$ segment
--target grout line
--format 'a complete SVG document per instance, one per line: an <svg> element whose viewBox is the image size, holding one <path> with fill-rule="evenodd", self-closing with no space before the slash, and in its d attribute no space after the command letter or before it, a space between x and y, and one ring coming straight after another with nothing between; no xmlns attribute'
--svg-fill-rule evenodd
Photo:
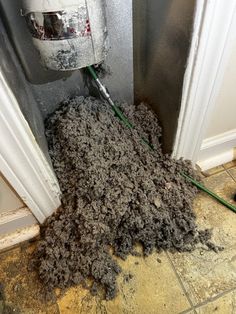
<svg viewBox="0 0 236 314"><path fill-rule="evenodd" d="M196 309L197 309L205 305L209 304L226 295L232 292L232 291L236 291L236 286L228 290L224 291L213 297L209 298L202 302L195 305L193 303L190 298L178 273L170 257L168 252L166 252L167 257L176 275L181 286L183 291L191 306L191 308L184 311L179 314L186 314L192 311L194 311L195 314L197 314Z"/></svg>
<svg viewBox="0 0 236 314"><path fill-rule="evenodd" d="M191 300L177 271L168 253L166 253L167 256L178 279L183 290L191 306L191 308L184 311L178 314L186 314L191 312L192 311L196 314L197 314L196 309L211 303L232 292L232 291L236 291L236 287L234 287L228 290L224 291L220 293L214 297L207 299L204 301L195 305L193 304ZM201 172L204 177L203 179L211 177L222 172L226 172L233 180L236 184L236 178L231 174L229 170L233 168L225 168L224 164L220 166L224 167L223 168L223 170L213 173L210 175L205 174L207 173Z"/></svg>
<svg viewBox="0 0 236 314"><path fill-rule="evenodd" d="M233 168L228 168L227 170L224 166L223 164L223 166L227 174L232 178L235 183L236 183L236 181L235 177L231 174L229 170Z"/></svg>
<svg viewBox="0 0 236 314"><path fill-rule="evenodd" d="M214 167L205 171L201 171L201 174L206 178L208 178L217 174L219 174L225 171L225 167L224 169L223 165L218 165L220 166ZM213 173L209 174L208 172L215 168L219 168L217 167L222 167L222 169L215 170Z"/></svg>
<svg viewBox="0 0 236 314"><path fill-rule="evenodd" d="M170 257L168 252L165 252L166 255L176 276L183 291L191 307L191 309L189 309L183 312L183 313L187 313L186 311L194 310L194 312L195 312L193 303L190 298L179 275Z"/></svg>
<svg viewBox="0 0 236 314"><path fill-rule="evenodd" d="M222 292L215 296L211 298L207 299L204 301L193 306L193 309L196 309L208 304L212 303L213 302L230 293L234 291L236 291L236 286L228 290Z"/></svg>

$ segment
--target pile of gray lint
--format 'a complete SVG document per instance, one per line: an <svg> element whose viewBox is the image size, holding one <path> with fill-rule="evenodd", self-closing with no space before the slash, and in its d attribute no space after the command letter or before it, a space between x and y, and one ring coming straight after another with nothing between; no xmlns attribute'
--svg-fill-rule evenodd
<svg viewBox="0 0 236 314"><path fill-rule="evenodd" d="M53 166L59 182L62 194L62 208L48 219L42 229L40 242L34 254L34 263L45 286L48 290L58 287L63 289L84 282L91 277L93 282L91 289L92 293L103 290L107 299L114 298L117 292L116 277L121 270L112 255L125 259L130 254L135 254L134 244L142 244L144 256L150 254L153 250L192 251L197 244L210 246L210 231L199 231L196 225L192 204L197 190L180 175L181 171L194 177L194 172L189 162L173 159L162 153L160 142L161 132L157 117L144 103L136 106L121 105L121 108L136 127L136 130L130 130L121 123L107 104L94 98L78 97L64 103L46 122L46 134ZM153 151L140 139L140 135L148 140L154 147Z"/></svg>

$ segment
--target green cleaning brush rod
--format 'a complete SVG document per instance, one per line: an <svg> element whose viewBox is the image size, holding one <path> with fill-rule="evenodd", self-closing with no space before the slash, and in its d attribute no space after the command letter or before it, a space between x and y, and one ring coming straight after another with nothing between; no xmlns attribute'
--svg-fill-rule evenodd
<svg viewBox="0 0 236 314"><path fill-rule="evenodd" d="M129 121L128 119L115 104L112 100L110 95L106 87L102 84L97 75L93 67L94 66L89 66L87 67L91 75L95 81L102 95L107 101L111 106L113 110L118 117L128 128L133 129L134 127Z"/></svg>
<svg viewBox="0 0 236 314"><path fill-rule="evenodd" d="M183 173L180 174L184 177L194 185L214 198L219 202L227 207L236 213L236 207L231 204L222 198L220 197L216 194L208 189L203 185L194 179L187 175Z"/></svg>

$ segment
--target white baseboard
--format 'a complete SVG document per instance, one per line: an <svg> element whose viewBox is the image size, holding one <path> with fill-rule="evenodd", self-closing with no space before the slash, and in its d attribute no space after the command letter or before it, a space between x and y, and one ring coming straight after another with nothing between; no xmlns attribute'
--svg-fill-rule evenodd
<svg viewBox="0 0 236 314"><path fill-rule="evenodd" d="M2 251L14 246L20 243L31 239L39 235L40 229L38 224L34 224L34 225L27 227L15 230L14 232L1 236L0 237L0 251Z"/></svg>
<svg viewBox="0 0 236 314"><path fill-rule="evenodd" d="M197 164L201 169L203 171L213 168L231 161L234 160L234 150L232 149L223 153L207 159L197 162Z"/></svg>
<svg viewBox="0 0 236 314"><path fill-rule="evenodd" d="M24 207L16 210L6 211L7 212L0 213L0 237L5 236L3 235L8 234L14 232L15 230L25 228L37 224L37 222L35 218L32 214L30 210L28 208Z"/></svg>
<svg viewBox="0 0 236 314"><path fill-rule="evenodd" d="M204 171L231 161L235 159L235 154L234 149L236 146L236 129L232 130L210 138L205 139L202 144L197 164L200 168Z"/></svg>

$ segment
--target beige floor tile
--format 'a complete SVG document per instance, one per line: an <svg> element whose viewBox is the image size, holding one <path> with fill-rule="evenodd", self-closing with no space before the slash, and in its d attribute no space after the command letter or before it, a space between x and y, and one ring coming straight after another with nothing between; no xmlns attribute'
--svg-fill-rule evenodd
<svg viewBox="0 0 236 314"><path fill-rule="evenodd" d="M80 286L78 287L72 288L67 290L66 294L61 298L59 298L57 302L60 314L94 314L107 313L104 311L102 311L102 307L100 302L97 302L97 298L93 297L89 292L88 290L84 289Z"/></svg>
<svg viewBox="0 0 236 314"><path fill-rule="evenodd" d="M0 290L3 289L5 294L4 305L18 313L52 313L71 314L84 313L88 314L97 313L117 314L122 313L151 313L174 314L189 310L191 314L190 305L184 293L165 253L152 255L145 259L131 256L125 261L119 261L123 269L123 273L119 277L118 281L119 293L116 299L106 302L97 297L92 297L88 291L80 287L69 289L63 297L48 304L44 299L43 288L37 279L37 275L33 272L28 271L27 266L33 246L29 246L22 249L18 248L0 255ZM211 299L223 292L236 287L236 214L216 202L205 194L201 193L194 204L198 216L199 226L213 228L214 241L218 244L224 246L225 250L217 254L199 249L192 253L186 254L169 254L176 269L190 297L195 305ZM226 172L222 172L204 179L205 184L220 195L229 200L236 189L236 183ZM205 306L196 310L209 309ZM3 303L0 297L0 311ZM224 301L226 306L228 301Z"/></svg>
<svg viewBox="0 0 236 314"><path fill-rule="evenodd" d="M236 167L236 160L234 160L232 161L227 163L222 166L226 169L229 169L235 167Z"/></svg>
<svg viewBox="0 0 236 314"><path fill-rule="evenodd" d="M45 300L44 288L37 279L37 274L28 270L28 262L34 249L34 245L26 245L22 248L17 248L7 252L0 254L0 291L4 293L3 300L0 293L0 314L1 308L9 309L15 313L32 314L38 313L59 314L102 314L107 313L111 314L128 313L149 313L176 314L190 309L190 305L181 287L173 269L165 253L159 254L155 253L147 258L135 257L131 256L125 261L118 260L123 269L123 271L118 279L119 294L114 300L108 301L102 300L99 296L93 297L88 290L84 289L80 286L69 289L61 298L56 290L55 296L50 303Z"/></svg>
<svg viewBox="0 0 236 314"><path fill-rule="evenodd" d="M26 246L16 248L10 251L0 254L0 313L33 314L59 314L58 305L54 302L46 302L44 293L44 288L38 281L36 273L28 270L28 262L32 251L34 247L33 245L29 246L25 245Z"/></svg>
<svg viewBox="0 0 236 314"><path fill-rule="evenodd" d="M213 199L202 192L197 198L195 202L195 210L197 214L199 226L202 228L213 228L213 241L217 244L225 247L221 253L215 253L212 251L206 251L200 248L191 253L180 254L178 253L169 255L188 293L192 301L195 305L213 297L236 286L236 214L217 202ZM223 172L203 180L207 187L226 199L230 201L233 193L236 189L236 184L232 178L225 172Z"/></svg>
<svg viewBox="0 0 236 314"><path fill-rule="evenodd" d="M236 167L234 168L232 168L227 170L234 179L236 180ZM236 193L236 188L234 192Z"/></svg>
<svg viewBox="0 0 236 314"><path fill-rule="evenodd" d="M184 294L165 253L158 254L154 254L145 259L130 256L125 262L120 261L123 271L119 278L119 294L113 301L102 301L97 298L92 297L87 291L80 288L75 288L68 290L67 294L62 298L58 302L59 307L61 314L80 313L107 313L111 314L122 313L133 313L137 314L150 313L159 313L166 314L179 313L188 309L190 305ZM126 278L131 274L131 278L127 281Z"/></svg>
<svg viewBox="0 0 236 314"><path fill-rule="evenodd" d="M204 175L208 177L209 176L216 174L225 170L223 166L221 165L216 167L215 167L208 170L202 172L203 174Z"/></svg>
<svg viewBox="0 0 236 314"><path fill-rule="evenodd" d="M225 314L231 314L229 313L235 314L236 312L236 291L233 291L201 307L196 309L197 314L208 314L212 313Z"/></svg>

